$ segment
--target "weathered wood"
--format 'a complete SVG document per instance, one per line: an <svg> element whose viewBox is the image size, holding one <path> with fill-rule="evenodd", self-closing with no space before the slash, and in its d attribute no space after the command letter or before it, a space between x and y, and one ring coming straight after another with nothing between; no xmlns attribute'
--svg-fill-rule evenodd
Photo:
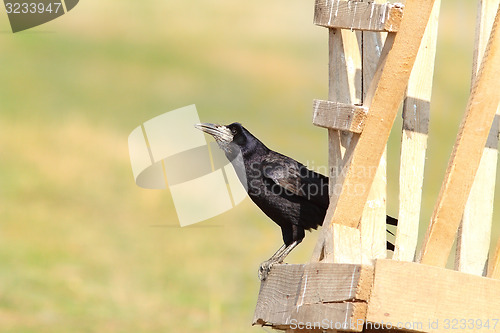
<svg viewBox="0 0 500 333"><path fill-rule="evenodd" d="M329 100L346 104L358 104L362 102L361 68L361 56L358 41L362 33L336 29L329 29ZM315 248L311 258L311 262L322 261L335 263L339 262L360 264L362 260L361 255L361 239L360 230L353 228L344 227L339 225L335 225L331 227L327 226L322 228ZM356 145L359 135L343 131L328 129L329 149L329 160L330 192L331 197L335 192L341 191L342 183L337 181L344 166L344 162L348 160ZM325 219L324 226L329 224Z"/></svg>
<svg viewBox="0 0 500 333"><path fill-rule="evenodd" d="M376 173L374 181L372 186L364 209L359 228L361 235L361 252L362 259L361 263L365 265L373 265L373 259L379 259L386 258L387 254L387 239L386 211L387 163L386 151L382 157Z"/></svg>
<svg viewBox="0 0 500 333"><path fill-rule="evenodd" d="M399 29L400 24L403 13L403 8L401 4L394 4L386 3L382 4L369 2L330 0L316 0L315 5L315 9L314 24L331 28L338 28L355 30L374 31L381 31L394 32Z"/></svg>
<svg viewBox="0 0 500 333"><path fill-rule="evenodd" d="M365 322L368 328L383 324L388 328L398 328L423 332L448 332L453 329L470 332L482 332L488 324L488 331L500 332L499 312L500 306L500 281L436 267L415 263L381 259L375 261L375 267L361 265L316 263L307 265L277 265L273 267L267 279L262 282L254 317L254 324L270 326L283 330L296 329L299 323L303 323L305 329L340 329L344 331L361 331ZM320 325L306 327L306 323Z"/></svg>
<svg viewBox="0 0 500 333"><path fill-rule="evenodd" d="M458 231L456 253L455 268L460 271L478 275L483 275L488 257L490 241L493 210L498 151L498 140L499 126L498 121L499 109L497 109L497 116L493 122L469 196L460 227ZM472 75L472 83L474 81L486 47L496 13L500 0L479 0L476 27L476 38L474 52Z"/></svg>
<svg viewBox="0 0 500 333"><path fill-rule="evenodd" d="M400 104L403 98L409 77L434 1L430 0L420 1L410 0L406 2L405 11L398 34L389 33L382 53L377 72L368 92L365 105L369 107L364 129L359 139L358 144L345 171L340 174L345 176L341 193L333 196L327 214L331 222L353 227L357 227L360 221L364 207L387 141Z"/></svg>
<svg viewBox="0 0 500 333"><path fill-rule="evenodd" d="M373 268L359 265L315 263L306 265L275 265L266 280L262 282L253 321L254 324L270 326L281 329L295 329L294 324L303 323L322 323L331 328L341 328L347 331L362 331L362 325L354 326L350 323L359 323L364 320L366 313L366 307L373 280Z"/></svg>
<svg viewBox="0 0 500 333"><path fill-rule="evenodd" d="M324 263L341 263L360 264L364 263L370 265L374 263L370 260L364 260L363 255L363 249L361 241L361 229L348 227L336 224L330 227L326 227L322 228L316 245L311 258L311 262L316 262L320 261Z"/></svg>
<svg viewBox="0 0 500 333"><path fill-rule="evenodd" d="M313 124L317 126L344 131L348 131L357 133L361 133L367 113L367 109L361 106L339 103L331 101L317 100L313 100Z"/></svg>
<svg viewBox="0 0 500 333"><path fill-rule="evenodd" d="M373 259L377 259L386 258L387 254L386 231L386 207L387 185L387 158L385 152L382 156L364 208L359 228L361 233L362 264L373 264ZM387 34L378 32L362 31L362 81L363 101L365 100L367 92L376 72L378 64ZM380 4L386 0L376 0L374 4Z"/></svg>
<svg viewBox="0 0 500 333"><path fill-rule="evenodd" d="M426 155L432 86L437 37L438 21L441 0L436 0L420 46L414 66L410 76L403 108L403 124L401 144L399 187L399 207L398 226L396 234L395 248L393 260L413 261L415 256L418 234L424 174L425 160Z"/></svg>
<svg viewBox="0 0 500 333"><path fill-rule="evenodd" d="M444 266L447 261L463 212L476 173L478 168L483 150L500 101L497 84L500 76L500 36L496 28L500 19L500 11L498 11L495 21L477 78L474 83L469 101L449 163L445 177L424 242L421 258L422 263L439 266ZM364 131L366 132L369 120L368 118Z"/></svg>
<svg viewBox="0 0 500 333"><path fill-rule="evenodd" d="M486 320L489 320L489 332L500 332L499 312L500 306L500 281L426 265L392 260L376 260L374 282L369 300L366 321L370 322L391 324L395 326L399 323L409 329L421 332L448 332L452 331L473 332L484 332Z"/></svg>
<svg viewBox="0 0 500 333"><path fill-rule="evenodd" d="M488 269L487 276L494 279L499 279L500 281L500 238L497 243L495 252L491 260L490 260Z"/></svg>

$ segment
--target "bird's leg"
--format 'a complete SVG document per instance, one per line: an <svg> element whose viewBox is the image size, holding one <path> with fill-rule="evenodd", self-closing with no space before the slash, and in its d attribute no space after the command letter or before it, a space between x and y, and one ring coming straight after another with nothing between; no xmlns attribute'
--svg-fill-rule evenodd
<svg viewBox="0 0 500 333"><path fill-rule="evenodd" d="M283 253L286 248L286 245L284 244L266 261L271 261L277 258Z"/></svg>
<svg viewBox="0 0 500 333"><path fill-rule="evenodd" d="M286 244L283 244L269 259L260 264L258 275L260 280L264 280L269 272L273 264L277 262L277 260L286 249L287 248Z"/></svg>
<svg viewBox="0 0 500 333"><path fill-rule="evenodd" d="M265 261L260 265L258 275L260 280L262 281L266 279L273 265L278 263L282 263L285 258L300 242L295 240L294 242L287 246L284 245L277 250L275 254Z"/></svg>
<svg viewBox="0 0 500 333"><path fill-rule="evenodd" d="M282 263L283 261L286 257L300 242L301 241L294 241L293 243L287 246L281 254L277 257L277 262L275 263Z"/></svg>

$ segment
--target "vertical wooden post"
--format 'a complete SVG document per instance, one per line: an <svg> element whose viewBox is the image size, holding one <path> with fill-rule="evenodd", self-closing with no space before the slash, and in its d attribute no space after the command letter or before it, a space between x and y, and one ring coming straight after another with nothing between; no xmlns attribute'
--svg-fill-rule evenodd
<svg viewBox="0 0 500 333"><path fill-rule="evenodd" d="M316 250L313 254L313 261L321 259L325 262L335 262L372 264L372 259L386 257L386 159L385 154L381 159L376 179L370 193L369 201L365 206L360 228L352 228L340 225L335 225L323 229ZM362 104L369 86L375 74L384 39L381 32L354 32L338 29L329 29L329 41L330 63L329 78L329 100L346 104ZM329 149L330 183L338 186L331 186L331 195L341 190L341 183L337 181L346 163L349 159L359 138L360 134L329 129ZM323 254L320 254L320 246L323 246ZM382 0L377 0L376 3L382 3ZM331 249L327 246L332 242Z"/></svg>
<svg viewBox="0 0 500 333"><path fill-rule="evenodd" d="M381 259L386 258L387 253L386 236L386 208L387 186L387 149L382 156L364 208L360 224L362 253L362 264L372 264L372 259ZM364 102L368 89L374 77L384 44L387 33L377 32L363 31L362 34L361 46L362 50L362 80L363 102ZM386 2L383 0L376 0L375 3L381 3Z"/></svg>
<svg viewBox="0 0 500 333"><path fill-rule="evenodd" d="M426 0L424 3L410 0L405 12L409 11L397 25L402 31L402 36L398 38L395 32L390 32L383 47L381 36L375 36L375 40L366 38L367 43L360 42L361 33L357 33L359 45L353 54L365 53L366 72L360 71L347 52L346 31L340 33L334 29L330 30L330 100L346 104L355 103L358 98L359 85L358 78L363 78L366 99L363 106L370 107L362 134L349 134L336 130L329 130L331 176L330 180L332 187L331 202L317 246L313 254L312 260L371 264L372 258L382 258L386 257L385 226L386 183L384 147L399 105L403 95L434 0ZM315 21L330 27L331 20L337 20L338 7L353 16L350 22L357 22L356 18L374 11L376 4L365 6L365 10L357 11L359 2L344 4L316 2ZM370 21L386 20L387 15L365 17ZM385 4L382 8L398 11L398 6ZM360 148L356 143L365 136L365 142ZM329 238L333 240L333 245L329 244ZM405 16L410 18L405 24ZM378 155L381 146L384 150ZM353 87L353 80L358 86ZM391 23L389 31L393 31Z"/></svg>
<svg viewBox="0 0 500 333"><path fill-rule="evenodd" d="M427 145L428 129L435 57L440 6L440 0L436 0L410 77L403 109L403 123L400 166L399 207L398 225L393 260L414 261L418 235L425 161Z"/></svg>
<svg viewBox="0 0 500 333"><path fill-rule="evenodd" d="M354 32L338 29L329 28L329 100L347 104L361 104L361 56L357 38L361 36L361 32ZM340 226L335 226L329 230L324 227L319 237L323 238L323 242L318 242L317 249L313 254L312 261L318 261L322 258L324 262L343 263L361 263L361 235L358 229ZM330 188L331 193L341 190L334 186L344 166L345 161L355 148L359 134L330 129L328 130L329 150ZM324 253L320 255L322 246Z"/></svg>
<svg viewBox="0 0 500 333"><path fill-rule="evenodd" d="M488 255L490 242L493 206L498 150L498 140L499 126L498 121L499 109L491 128L476 176L474 180L464 212L461 225L458 232L455 268L460 271L472 274L480 275L484 273ZM472 83L474 81L484 54L495 16L496 10L499 6L500 0L479 0L476 27L476 36L474 52L472 75Z"/></svg>

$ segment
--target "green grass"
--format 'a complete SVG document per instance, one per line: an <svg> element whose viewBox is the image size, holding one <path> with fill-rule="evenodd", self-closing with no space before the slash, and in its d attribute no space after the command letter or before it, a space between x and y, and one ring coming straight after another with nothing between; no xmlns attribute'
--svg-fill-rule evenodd
<svg viewBox="0 0 500 333"><path fill-rule="evenodd" d="M312 24L313 3L278 0L241 3L226 0L193 2L167 1L105 3L87 0L59 20L17 35L0 33L2 78L0 82L0 292L0 332L258 332L262 329L250 327L259 286L257 264L271 254L281 243L280 231L248 199L233 210L193 227L179 228L169 191L142 190L134 184L128 156L127 136L137 125L161 113L195 103L203 121L222 122L240 121L271 147L305 162L323 165L327 162L326 131L311 125L311 99L327 97L327 31ZM423 220L428 221L468 94L472 43L473 6L461 2L456 10L449 5L443 8L444 27L440 33L426 177ZM317 235L309 233L304 243L289 257L294 263L308 260ZM399 147L398 129L394 128L389 151L389 174L397 174ZM389 179L389 213L397 214L397 178ZM0 14L0 30L9 30L6 14ZM463 12L471 29L457 28L464 24Z"/></svg>

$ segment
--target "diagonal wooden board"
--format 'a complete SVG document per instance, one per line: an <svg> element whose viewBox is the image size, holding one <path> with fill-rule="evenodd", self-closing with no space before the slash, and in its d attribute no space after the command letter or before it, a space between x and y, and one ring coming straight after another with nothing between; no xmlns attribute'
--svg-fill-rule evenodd
<svg viewBox="0 0 500 333"><path fill-rule="evenodd" d="M493 255L488 269L487 276L494 279L500 279L500 239L497 244L496 249Z"/></svg>
<svg viewBox="0 0 500 333"><path fill-rule="evenodd" d="M445 266L457 232L463 213L481 158L496 111L500 102L500 95L498 91L498 79L500 75L500 34L497 29L499 24L500 14L500 9L496 16L481 66L473 85L466 112L462 121L441 189L425 239L420 258L421 263L438 266Z"/></svg>
<svg viewBox="0 0 500 333"><path fill-rule="evenodd" d="M491 234L497 166L499 124L500 108L499 108L488 137L486 145L483 150L483 154L468 199L457 236L455 263L455 268L460 271L472 274L483 275L489 252ZM492 26L495 18L496 10L499 6L500 0L479 0L478 5L475 45L473 58L472 75L472 82L474 81L487 45Z"/></svg>
<svg viewBox="0 0 500 333"><path fill-rule="evenodd" d="M351 157L351 163L346 163L345 169L342 175L343 179L338 179L343 185L340 193L334 193L327 216L331 217L331 222L357 228L361 219L364 207L389 135L400 104L404 96L409 77L435 0L408 0L405 6L403 18L398 33L389 33L386 44L394 37L394 43L386 58L381 55L381 59L386 59L379 66L367 95L365 104L369 109L364 129L359 139L358 144Z"/></svg>

